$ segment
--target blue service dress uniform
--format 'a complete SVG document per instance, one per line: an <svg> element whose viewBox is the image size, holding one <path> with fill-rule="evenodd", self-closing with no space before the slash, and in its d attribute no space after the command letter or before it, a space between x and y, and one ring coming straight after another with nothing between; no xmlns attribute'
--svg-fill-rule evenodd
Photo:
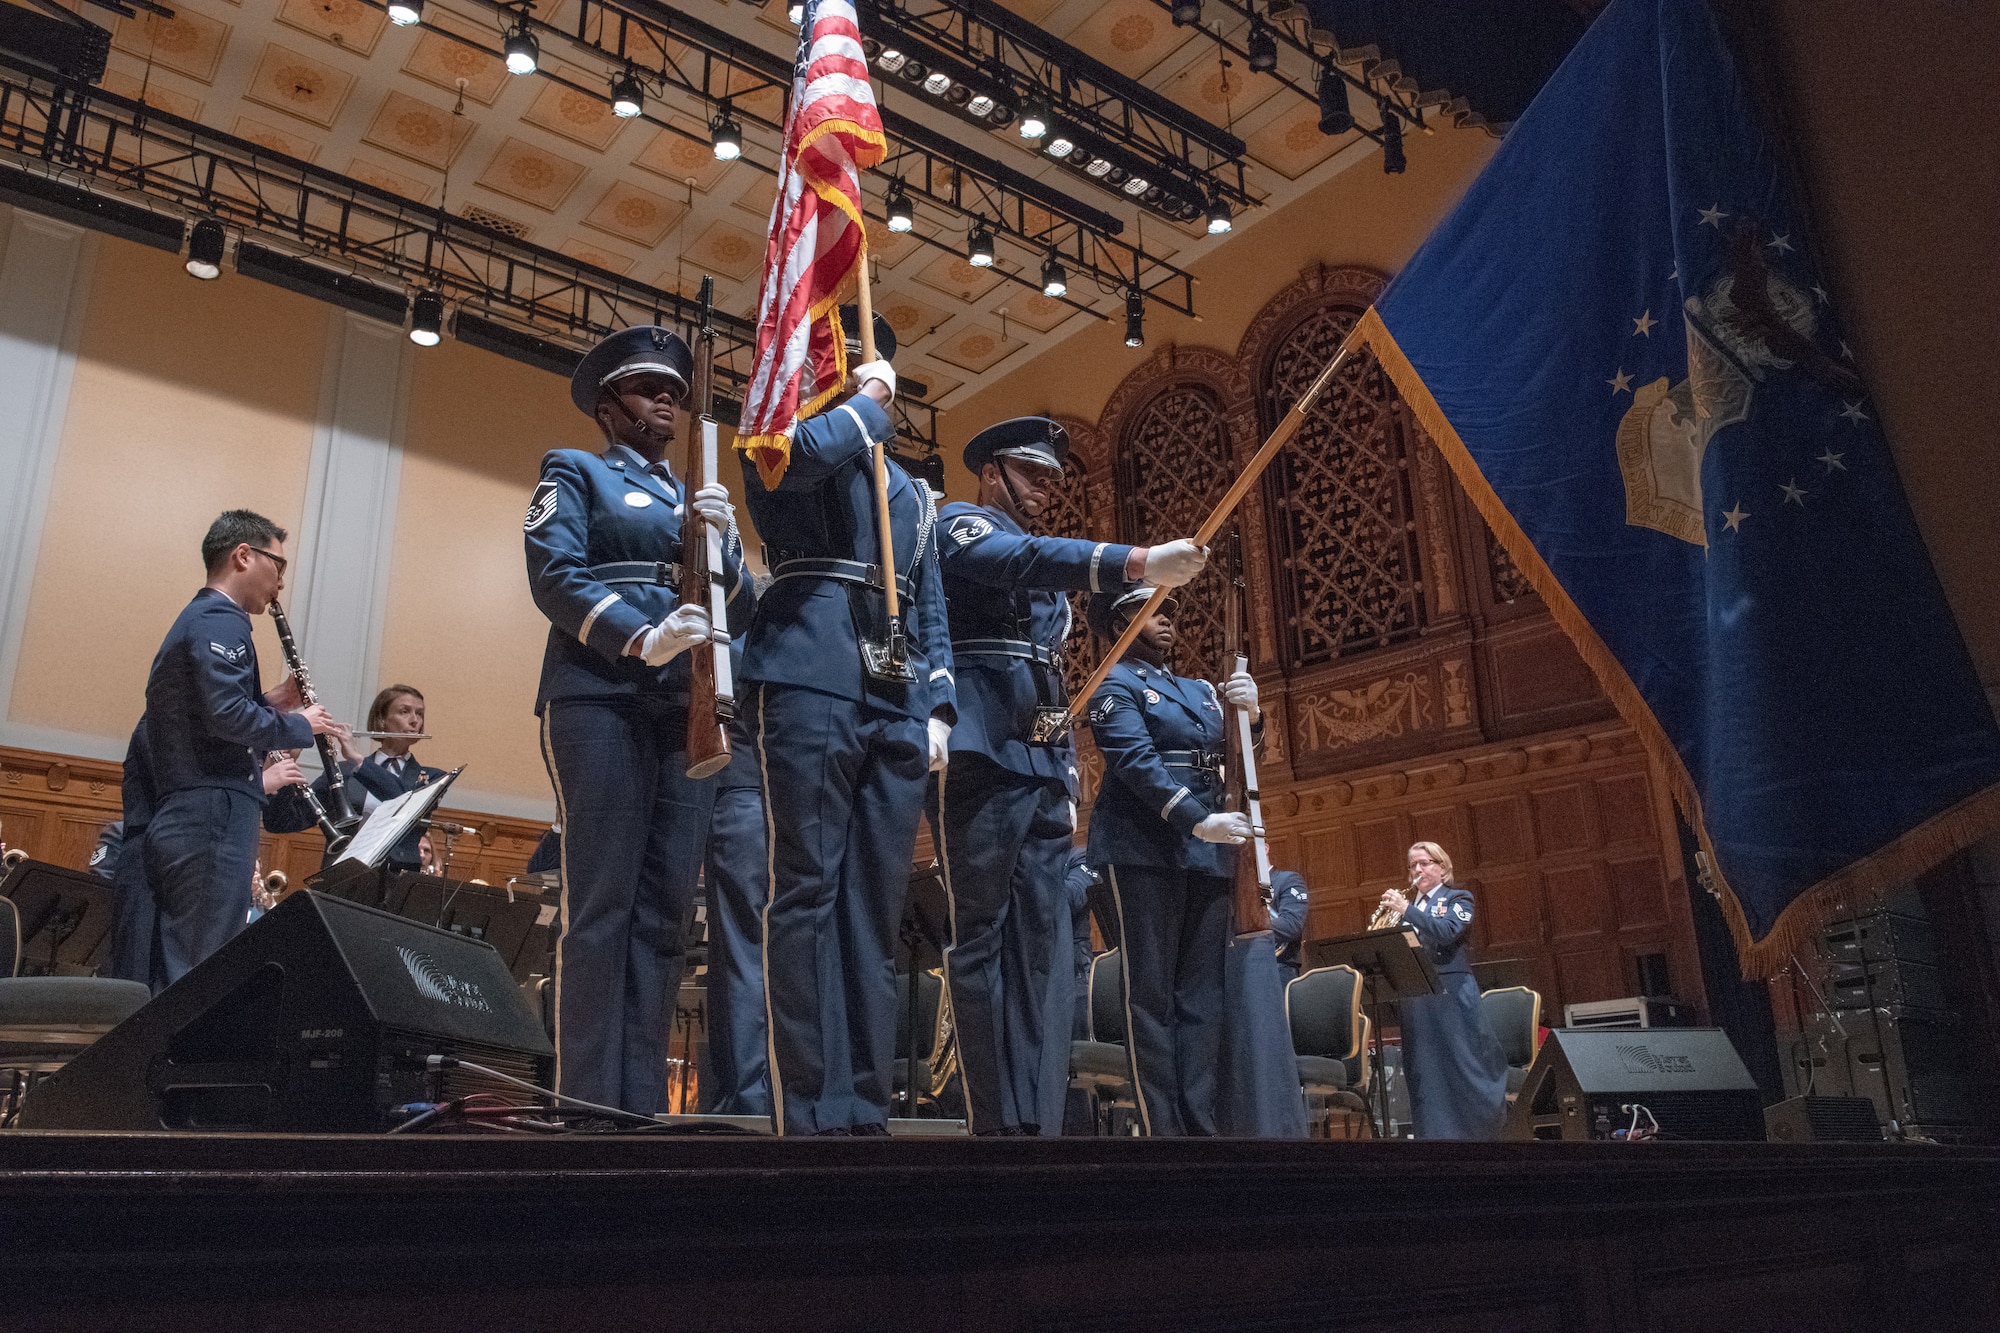
<svg viewBox="0 0 2000 1333"><path fill-rule="evenodd" d="M1472 975L1468 931L1475 913L1471 894L1447 883L1411 903L1400 924L1414 930L1437 970L1443 993L1401 1001L1401 1056L1407 1082L1416 1138L1488 1140L1498 1137L1505 1116L1506 1068L1504 1053L1485 1022L1476 978Z"/></svg>
<svg viewBox="0 0 2000 1333"><path fill-rule="evenodd" d="M446 771L423 765L412 754L397 760L379 749L357 764L341 763L350 807L359 814L445 777ZM421 842L425 830L418 826L391 848L383 863L393 870L414 871L421 867ZM325 801L330 788L329 777L324 774L312 785Z"/></svg>
<svg viewBox="0 0 2000 1333"><path fill-rule="evenodd" d="M760 756L769 820L772 882L763 923L772 1088L780 1133L885 1131L893 1083L896 1012L895 949L925 796L929 718L956 719L952 658L936 544L934 502L928 490L892 461L888 465L893 554L914 682L879 680L865 670L859 641L884 636L885 598L869 582L878 547L871 444L893 434L886 412L862 394L796 424L787 469L769 489L748 457L743 460L747 499L774 581L760 600L745 644L746 722Z"/></svg>
<svg viewBox="0 0 2000 1333"><path fill-rule="evenodd" d="M1270 926L1276 949L1276 957L1282 979L1287 982L1297 977L1301 969L1301 949L1309 905L1307 886L1302 876L1297 871L1273 870L1271 878Z"/></svg>
<svg viewBox="0 0 2000 1333"><path fill-rule="evenodd" d="M122 769L121 790L123 837L112 859L111 874L114 883L116 910L112 927L106 975L152 985L152 968L153 940L156 924L156 910L145 873L144 838L156 804L144 718L131 735Z"/></svg>
<svg viewBox="0 0 2000 1333"><path fill-rule="evenodd" d="M678 566L685 500L679 480L620 443L600 453L561 449L546 454L524 527L527 568L533 600L551 623L536 702L545 760L555 791L563 834L553 1006L559 1092L646 1115L665 1108L668 1022L685 963L684 928L707 838L716 781L687 778L686 726L690 668L687 652L656 668L624 652L636 634L664 620L679 605ZM724 544L723 578L732 625L748 617L754 600L733 529Z"/></svg>
<svg viewBox="0 0 2000 1333"><path fill-rule="evenodd" d="M1077 794L1074 750L1067 736L1041 744L1032 739L1037 707L1061 707L1066 701L1059 653L1072 625L1067 591L1122 590L1131 546L1030 534L1002 510L954 501L940 512L940 550L955 666L959 720L951 735L951 763L936 783L942 814L941 849L952 910L953 943L944 955L971 1131L1060 1131L1068 1079L1068 1044L1073 1012L1069 924L1064 879L1073 834L1071 808Z"/></svg>
<svg viewBox="0 0 2000 1333"><path fill-rule="evenodd" d="M1092 946L1090 888L1102 881L1091 865L1085 848L1072 848L1065 875L1065 889L1070 914L1072 951L1072 1009L1071 1040L1087 1040L1090 1034L1089 971L1095 955Z"/></svg>
<svg viewBox="0 0 2000 1333"><path fill-rule="evenodd" d="M305 748L313 742L310 724L302 714L279 712L263 701L250 615L221 591L203 587L179 615L153 661L146 688L145 729L155 805L143 839L143 871L156 907L152 969L155 986L171 985L241 930L247 919L263 809L262 765L267 751Z"/></svg>
<svg viewBox="0 0 2000 1333"><path fill-rule="evenodd" d="M1125 658L1115 665L1089 703L1089 724L1106 766L1089 826L1089 857L1108 879L1119 918L1128 1002L1128 1050L1134 1070L1142 1126L1149 1135L1214 1135L1217 1131L1217 1076L1224 1011L1224 968L1231 927L1235 847L1198 840L1191 830L1223 806L1226 714L1214 686Z"/></svg>
<svg viewBox="0 0 2000 1333"><path fill-rule="evenodd" d="M770 1115L773 1109L768 1077L768 1028L764 1003L762 915L768 892L766 823L761 774L755 740L738 717L730 726L731 760L719 775L706 850L705 883L707 938L708 1067L701 1080L702 1110L720 1114Z"/></svg>

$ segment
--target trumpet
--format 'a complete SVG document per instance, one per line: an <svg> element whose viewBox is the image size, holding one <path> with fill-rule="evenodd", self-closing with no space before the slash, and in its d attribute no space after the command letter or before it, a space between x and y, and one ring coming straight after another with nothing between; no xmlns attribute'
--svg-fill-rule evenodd
<svg viewBox="0 0 2000 1333"><path fill-rule="evenodd" d="M1397 923L1400 915L1384 904L1378 907L1371 916L1366 929L1372 931L1390 928Z"/></svg>

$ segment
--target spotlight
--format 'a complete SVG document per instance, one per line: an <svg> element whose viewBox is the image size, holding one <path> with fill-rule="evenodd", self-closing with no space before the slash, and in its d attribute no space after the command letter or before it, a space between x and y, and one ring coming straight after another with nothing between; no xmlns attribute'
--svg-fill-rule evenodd
<svg viewBox="0 0 2000 1333"><path fill-rule="evenodd" d="M1134 176L1128 179L1122 187L1125 194L1134 198L1142 198L1153 188L1150 183L1142 177Z"/></svg>
<svg viewBox="0 0 2000 1333"><path fill-rule="evenodd" d="M1058 132L1050 135L1044 150L1050 156L1058 159L1065 158L1074 151L1075 144Z"/></svg>
<svg viewBox="0 0 2000 1333"><path fill-rule="evenodd" d="M525 9L520 15L515 27L508 32L503 44L506 66L510 73L518 76L532 74L538 68L539 44L529 29Z"/></svg>
<svg viewBox="0 0 2000 1333"><path fill-rule="evenodd" d="M1128 290L1126 302L1126 318L1125 345L1134 348L1142 347L1145 341L1143 325L1144 317L1144 295L1136 288Z"/></svg>
<svg viewBox="0 0 2000 1333"><path fill-rule="evenodd" d="M991 114L997 105L993 98L985 94L972 95L965 109L974 116L983 118Z"/></svg>
<svg viewBox="0 0 2000 1333"><path fill-rule="evenodd" d="M440 292L434 289L427 289L418 293L414 299L412 324L409 335L412 342L425 347L435 346L440 342L444 308L443 298Z"/></svg>
<svg viewBox="0 0 2000 1333"><path fill-rule="evenodd" d="M1223 234L1232 230L1232 213L1227 201L1218 193L1211 197L1206 213L1208 234L1213 235Z"/></svg>
<svg viewBox="0 0 2000 1333"><path fill-rule="evenodd" d="M1022 138L1032 140L1041 138L1049 131L1050 111L1047 96L1037 93L1029 98L1019 126L1019 132Z"/></svg>
<svg viewBox="0 0 2000 1333"><path fill-rule="evenodd" d="M725 98L720 104L717 115L711 123L712 150L716 159L725 162L737 160L742 153L742 129L732 116L731 99Z"/></svg>
<svg viewBox="0 0 2000 1333"><path fill-rule="evenodd" d="M1174 26L1191 26L1200 24L1202 8L1201 0L1174 0L1171 9L1171 18Z"/></svg>
<svg viewBox="0 0 2000 1333"><path fill-rule="evenodd" d="M1404 151L1401 118L1392 106L1385 102L1377 102L1382 122L1381 126L1383 157L1383 170L1385 174L1402 174L1408 167Z"/></svg>
<svg viewBox="0 0 2000 1333"><path fill-rule="evenodd" d="M949 76L942 72L932 72L924 80L922 85L925 91L934 96L942 96L952 89L954 83Z"/></svg>
<svg viewBox="0 0 2000 1333"><path fill-rule="evenodd" d="M1274 71L1277 65L1277 43L1272 29L1261 19L1255 19L1253 23L1247 40L1248 66L1254 72L1268 73Z"/></svg>
<svg viewBox="0 0 2000 1333"><path fill-rule="evenodd" d="M190 237L186 267L187 272L197 279L212 280L220 276L225 244L225 232L220 222L212 218L203 218L195 222Z"/></svg>
<svg viewBox="0 0 2000 1333"><path fill-rule="evenodd" d="M1325 135L1337 135L1351 132L1356 126L1349 106L1347 84L1329 60L1321 68L1318 90L1320 113L1319 129Z"/></svg>
<svg viewBox="0 0 2000 1333"><path fill-rule="evenodd" d="M968 239L968 262L974 267L989 267L993 265L995 257L993 238L983 219L975 220Z"/></svg>
<svg viewBox="0 0 2000 1333"><path fill-rule="evenodd" d="M643 110L643 94L641 85L632 71L628 70L613 79L611 87L613 113L620 118L635 118L641 115Z"/></svg>
<svg viewBox="0 0 2000 1333"><path fill-rule="evenodd" d="M1044 295L1053 298L1061 298L1067 294L1066 274L1057 252L1051 248L1042 268L1042 290Z"/></svg>
<svg viewBox="0 0 2000 1333"><path fill-rule="evenodd" d="M913 207L900 180L894 180L891 186L886 200L887 226L892 233L906 233L912 230L914 218Z"/></svg>
<svg viewBox="0 0 2000 1333"><path fill-rule="evenodd" d="M423 0L390 0L387 11L390 22L398 26L410 26L421 22L423 7Z"/></svg>
<svg viewBox="0 0 2000 1333"><path fill-rule="evenodd" d="M908 57L898 49L888 48L882 51L875 63L880 70L885 73L897 73L907 61Z"/></svg>

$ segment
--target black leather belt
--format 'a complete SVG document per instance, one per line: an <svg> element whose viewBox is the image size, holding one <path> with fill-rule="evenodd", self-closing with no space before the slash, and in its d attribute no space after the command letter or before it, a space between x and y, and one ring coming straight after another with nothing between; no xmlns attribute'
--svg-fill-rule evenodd
<svg viewBox="0 0 2000 1333"><path fill-rule="evenodd" d="M589 572L597 581L606 584L653 584L661 586L678 586L681 570L677 563L662 561L624 561L604 564L590 567Z"/></svg>
<svg viewBox="0 0 2000 1333"><path fill-rule="evenodd" d="M954 656L1006 656L1030 660L1052 669L1061 670L1061 662L1059 653L1046 647L1025 641L999 638L978 638L952 641Z"/></svg>
<svg viewBox="0 0 2000 1333"><path fill-rule="evenodd" d="M774 580L793 578L819 578L880 588L882 584L879 565L834 558L806 557L783 558L782 553L766 551ZM897 584L900 596L907 602L912 598L911 586L907 578L898 575ZM769 558L774 555L782 557L774 561Z"/></svg>
<svg viewBox="0 0 2000 1333"><path fill-rule="evenodd" d="M1215 752L1179 750L1159 752L1159 757L1166 766L1187 767L1217 773L1223 772L1225 755Z"/></svg>

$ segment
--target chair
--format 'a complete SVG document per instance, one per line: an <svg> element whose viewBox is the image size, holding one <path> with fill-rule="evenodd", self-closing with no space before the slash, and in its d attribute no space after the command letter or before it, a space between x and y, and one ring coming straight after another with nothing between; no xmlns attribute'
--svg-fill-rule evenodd
<svg viewBox="0 0 2000 1333"><path fill-rule="evenodd" d="M1082 1088L1090 1098L1092 1119L1100 1134L1110 1134L1112 1112L1121 1104L1136 1109L1137 1103L1126 1045L1124 977L1121 952L1115 948L1093 958L1088 975L1090 1038L1070 1042L1070 1086Z"/></svg>
<svg viewBox="0 0 2000 1333"><path fill-rule="evenodd" d="M1542 1000L1539 993L1525 986L1516 986L1481 992L1481 1006L1484 1020L1505 1054L1507 1065L1507 1095L1510 1102L1518 1094L1536 1054L1539 1031L1539 1017Z"/></svg>
<svg viewBox="0 0 2000 1333"><path fill-rule="evenodd" d="M36 1076L55 1071L151 1000L149 987L134 981L86 976L18 976L21 943L19 915L12 900L0 896L0 1015L0 1069L10 1077L4 1094L0 1094L0 1126L11 1124Z"/></svg>
<svg viewBox="0 0 2000 1333"><path fill-rule="evenodd" d="M1334 1109L1366 1114L1367 1104L1352 1085L1365 1079L1365 1034L1368 1026L1361 1007L1361 976L1354 968L1343 965L1310 969L1286 985L1286 1009L1302 1089L1315 1120L1326 1126ZM1348 1061L1361 1060L1364 1079L1352 1078Z"/></svg>

